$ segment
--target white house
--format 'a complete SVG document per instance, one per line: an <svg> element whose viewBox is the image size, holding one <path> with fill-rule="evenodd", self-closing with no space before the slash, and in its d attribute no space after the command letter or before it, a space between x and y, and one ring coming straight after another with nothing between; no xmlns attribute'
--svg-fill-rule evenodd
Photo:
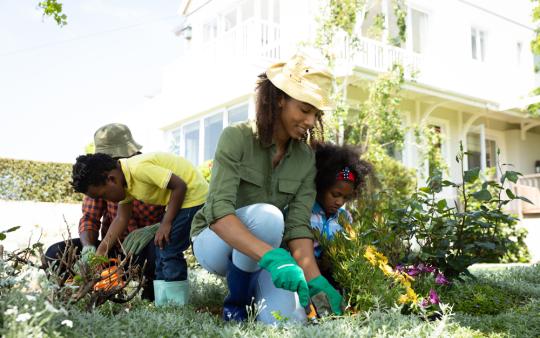
<svg viewBox="0 0 540 338"><path fill-rule="evenodd" d="M341 56L339 77L347 77L347 95L351 103L364 101L366 94L366 84L397 61L418 72L415 81L409 81L404 85L403 118L406 124L424 123L433 126L443 135L442 153L448 163L450 178L457 180L461 173L454 159L461 139L469 152L468 164L485 168L495 166L497 148L501 149L501 162L514 164L516 170L526 175L520 182L524 186L521 191L540 204L540 175L534 164L540 160L540 120L530 119L524 109L528 104L537 101L538 97L530 97L530 93L539 83L534 72L534 59L529 46L534 34L531 18L532 8L529 0L407 0L407 42L402 48L390 46L386 41L397 33L393 21L392 0L371 0L366 2L371 14L357 31L361 50L353 58L345 48L335 50ZM186 0L181 2L179 13L184 23L175 30L183 47L183 54L164 70L162 92L152 100L152 109L165 134L169 148L197 164L212 158L221 130L231 123L254 117L253 90L256 78L271 62L290 57L301 43L313 39L317 24L316 20L321 4L316 0ZM410 133L400 158L407 166L420 168L421 157ZM381 38L372 39L367 28L376 13L384 13L386 20ZM519 205L517 209L533 234L539 230L540 226L530 227L535 218L527 218L540 211L536 206Z"/></svg>

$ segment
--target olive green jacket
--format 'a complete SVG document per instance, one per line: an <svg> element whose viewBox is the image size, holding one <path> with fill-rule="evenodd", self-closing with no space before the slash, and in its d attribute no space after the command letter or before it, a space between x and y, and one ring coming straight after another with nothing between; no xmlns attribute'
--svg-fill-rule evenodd
<svg viewBox="0 0 540 338"><path fill-rule="evenodd" d="M272 168L272 158L276 151L275 143L269 146L263 146L257 136L255 123L248 122L224 128L215 153L207 202L196 214L192 223L191 236L194 237L207 227L226 215L234 214L236 209L256 203L266 203L274 205L284 213L285 219L284 242L299 238L314 238L310 228L310 220L311 210L315 200L316 192L314 180L316 173L314 152L308 145L301 141L291 139L284 157L276 167Z"/></svg>

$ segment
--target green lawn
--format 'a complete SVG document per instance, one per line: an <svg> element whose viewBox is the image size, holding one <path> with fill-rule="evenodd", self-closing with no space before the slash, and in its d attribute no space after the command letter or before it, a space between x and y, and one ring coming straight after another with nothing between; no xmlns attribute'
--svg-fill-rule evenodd
<svg viewBox="0 0 540 338"><path fill-rule="evenodd" d="M213 337L354 337L540 337L540 265L530 266L504 268L498 265L492 268L476 267L472 270L477 279L469 279L462 283L457 283L453 289L441 295L442 301L455 301L454 310L449 307L440 320L429 322L414 316L401 315L399 309L378 309L352 316L324 321L318 325L302 326L283 323L277 326L268 326L257 323L234 324L222 322L219 316L220 304L225 292L222 280L209 275L204 270L191 270L192 292L192 304L184 308L156 308L151 304L137 300L128 305L106 304L90 313L73 308L66 312L55 310L43 304L48 292L35 286L18 284L13 288L2 292L1 311L2 336L9 337L48 336L77 337L171 337L178 336ZM68 322L61 323L68 318L72 322L72 328ZM29 313L31 318L23 315Z"/></svg>

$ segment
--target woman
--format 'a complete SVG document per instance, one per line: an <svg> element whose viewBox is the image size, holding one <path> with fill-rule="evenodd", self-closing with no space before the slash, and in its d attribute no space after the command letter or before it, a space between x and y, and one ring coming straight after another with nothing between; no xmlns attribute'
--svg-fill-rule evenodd
<svg viewBox="0 0 540 338"><path fill-rule="evenodd" d="M332 304L340 304L341 296L320 273L313 252L313 236L310 229L310 215L316 193L314 179L316 174L314 153L306 143L307 139L314 140L315 125L322 129L321 111L332 109L329 97L333 78L325 68L299 53L287 62L274 64L258 77L256 102L256 123L244 123L226 128L220 137L214 160L208 200L202 209L195 215L191 230L194 256L204 268L213 273L226 276L229 292L224 300L224 320L246 320L247 307L264 299L263 308L258 317L262 322L273 323L280 316L295 321L305 321L306 316L303 308L308 305L310 296L324 291ZM341 314L338 306L331 309L336 313Z"/></svg>

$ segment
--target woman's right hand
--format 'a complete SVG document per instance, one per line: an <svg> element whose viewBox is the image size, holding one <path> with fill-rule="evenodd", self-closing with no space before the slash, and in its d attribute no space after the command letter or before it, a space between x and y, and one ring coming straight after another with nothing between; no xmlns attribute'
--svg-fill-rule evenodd
<svg viewBox="0 0 540 338"><path fill-rule="evenodd" d="M277 248L268 251L263 255L258 264L270 273L273 282L276 287L299 293L298 294L302 307L308 306L310 297L308 285L305 279L303 270L296 262L292 256L285 250L281 248Z"/></svg>

